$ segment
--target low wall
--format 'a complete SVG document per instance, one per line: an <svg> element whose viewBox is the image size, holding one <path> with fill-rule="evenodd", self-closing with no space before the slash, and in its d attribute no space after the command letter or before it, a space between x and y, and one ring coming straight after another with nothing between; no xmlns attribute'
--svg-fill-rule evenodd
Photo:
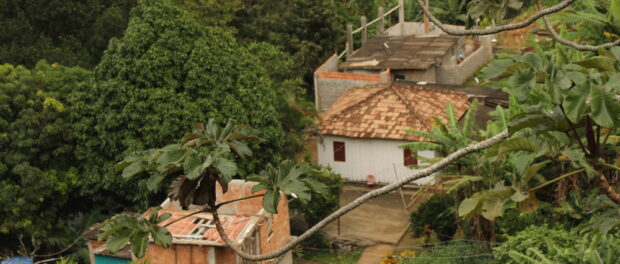
<svg viewBox="0 0 620 264"><path fill-rule="evenodd" d="M411 35L417 35L421 37L427 36L428 37L435 37L445 33L439 28L432 23L428 26L430 27L430 32L425 34L424 31L424 23L420 22L405 22L402 28L399 22L386 30L386 34L390 36ZM451 25L445 25L450 28L461 29L465 28L461 26ZM404 29L404 35L403 33L401 29Z"/></svg>
<svg viewBox="0 0 620 264"><path fill-rule="evenodd" d="M485 36L479 38L481 46L463 61L456 65L447 65L439 67L436 73L437 83L459 85L464 83L467 79L475 74L479 68L483 66L492 59L493 55L492 44L492 36Z"/></svg>
<svg viewBox="0 0 620 264"><path fill-rule="evenodd" d="M378 73L362 73L338 72L338 59L335 53L316 69L314 75L314 82L315 102L317 109L321 112L326 111L333 102L345 91L353 87L379 83L388 82L391 77L389 71Z"/></svg>
<svg viewBox="0 0 620 264"><path fill-rule="evenodd" d="M381 74L363 74L355 73L333 72L315 72L315 87L316 103L317 109L321 112L326 111L333 102L345 91L353 87L379 83L382 82Z"/></svg>

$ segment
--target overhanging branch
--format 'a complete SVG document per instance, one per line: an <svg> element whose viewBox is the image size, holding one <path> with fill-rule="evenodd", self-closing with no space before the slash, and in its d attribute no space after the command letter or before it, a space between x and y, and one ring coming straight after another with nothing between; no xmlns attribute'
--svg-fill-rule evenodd
<svg viewBox="0 0 620 264"><path fill-rule="evenodd" d="M551 25L546 16L542 16L545 26L552 36L556 41L562 44L573 48L580 51L596 51L601 48L605 49L620 45L620 39L616 40L616 41L603 44L599 45L587 45L581 44L562 38L555 30ZM540 0L536 1L539 8L539 10L542 6Z"/></svg>
<svg viewBox="0 0 620 264"><path fill-rule="evenodd" d="M298 237L292 240L282 247L270 253L258 255L250 254L244 252L230 240L221 224L216 210L212 211L217 230L222 239L233 251L243 258L248 260L257 261L276 258L284 254L317 232L322 228L332 221L370 200L393 191L412 181L428 176L446 167L460 158L468 154L488 148L496 143L508 138L509 134L507 129L495 136L480 142L475 143L451 153L451 154L426 168L415 171L409 176L383 187L367 193L359 197L350 203L342 207L322 220L314 226Z"/></svg>
<svg viewBox="0 0 620 264"><path fill-rule="evenodd" d="M545 16L559 11L563 9L572 4L575 0L565 0L555 5L545 9L541 10L527 19L523 21L504 25L490 28L482 29L459 29L451 28L445 25L431 13L428 7L420 0L416 0L418 4L421 8L426 16L438 27L443 31L451 35L456 35L460 36L469 35L488 35L497 33L505 31L517 29L525 27L531 24L540 18Z"/></svg>

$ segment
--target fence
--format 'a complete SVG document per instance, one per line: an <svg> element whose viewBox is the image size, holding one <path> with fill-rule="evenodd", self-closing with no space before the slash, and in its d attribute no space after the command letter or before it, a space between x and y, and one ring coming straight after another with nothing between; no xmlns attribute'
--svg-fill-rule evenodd
<svg viewBox="0 0 620 264"><path fill-rule="evenodd" d="M383 35L385 32L385 18L389 16L392 13L398 10L398 20L399 25L404 26L405 19L404 6L404 0L399 0L397 5L391 9L386 12L384 11L384 7L378 7L378 17L372 21L368 22L366 16L360 16L360 22L361 26L357 29L353 29L352 23L347 25L347 39L345 49L344 51L338 54L338 59L342 58L346 54L347 57L352 56L354 49L354 45L353 41L354 35L360 33L361 35L361 43L362 45L367 41L368 37L368 27L376 23L377 23L377 31L379 35Z"/></svg>

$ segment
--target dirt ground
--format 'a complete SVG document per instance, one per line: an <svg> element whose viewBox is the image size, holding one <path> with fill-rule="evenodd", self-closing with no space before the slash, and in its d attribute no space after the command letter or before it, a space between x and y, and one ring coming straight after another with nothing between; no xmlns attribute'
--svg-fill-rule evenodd
<svg viewBox="0 0 620 264"><path fill-rule="evenodd" d="M400 192L396 191L386 195L373 199L348 213L340 218L340 234L338 234L338 221L334 221L323 229L328 237L344 237L356 239L368 240L379 243L397 244L406 231L409 224L409 213L418 206L421 200L425 199L427 195L421 195L412 203L412 196L418 191L414 190L403 190L404 202L409 205L406 211ZM372 190L367 187L346 184L341 193L340 204L344 205L350 202L356 198Z"/></svg>

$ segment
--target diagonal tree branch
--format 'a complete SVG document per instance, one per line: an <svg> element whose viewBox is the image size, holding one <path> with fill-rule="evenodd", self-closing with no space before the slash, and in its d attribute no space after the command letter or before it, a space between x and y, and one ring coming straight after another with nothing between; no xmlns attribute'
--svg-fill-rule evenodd
<svg viewBox="0 0 620 264"><path fill-rule="evenodd" d="M426 16L438 27L447 34L460 36L467 35L488 35L510 30L526 27L545 15L551 14L559 11L567 7L577 0L565 0L553 6L542 10L523 21L515 23L484 29L456 29L444 24L431 13L428 7L424 4L422 0L416 0Z"/></svg>
<svg viewBox="0 0 620 264"><path fill-rule="evenodd" d="M620 45L620 39L616 40L616 41L598 45L586 45L577 43L563 38L557 33L548 20L547 16L542 16L545 25L547 30L551 33L552 37L558 42L562 44L573 48L580 51L596 51L601 48L609 48ZM537 5L539 9L542 9L542 5L540 1L541 0L537 0Z"/></svg>
<svg viewBox="0 0 620 264"><path fill-rule="evenodd" d="M241 257L248 260L257 261L276 258L284 254L303 241L319 231L322 228L332 221L370 200L393 191L414 180L428 176L444 168L460 158L468 154L488 148L496 143L506 139L510 134L505 130L495 136L480 142L475 143L451 153L446 157L426 168L415 171L409 176L383 187L367 193L359 197L350 203L342 207L322 220L314 226L298 237L290 241L285 245L279 249L273 252L259 255L249 254L242 251L234 242L230 240L221 224L216 210L212 211L217 231L226 244Z"/></svg>

